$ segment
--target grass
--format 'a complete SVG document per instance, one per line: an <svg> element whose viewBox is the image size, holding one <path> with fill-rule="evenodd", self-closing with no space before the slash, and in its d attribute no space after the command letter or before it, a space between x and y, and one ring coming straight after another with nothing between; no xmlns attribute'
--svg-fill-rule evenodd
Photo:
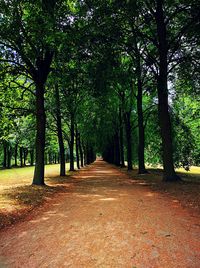
<svg viewBox="0 0 200 268"><path fill-rule="evenodd" d="M189 171L187 171L183 168L178 168L176 169L176 173L186 182L196 183L200 183L200 167L195 166L191 166ZM163 170L162 168L156 169L157 168L153 168L149 169L150 171L150 172L154 173L158 172L158 174L160 174L164 171Z"/></svg>
<svg viewBox="0 0 200 268"><path fill-rule="evenodd" d="M200 167L196 166L191 166L189 171L187 171L183 168L176 168L175 171L186 181L196 182L200 182ZM147 169L151 172L155 174L162 174L163 170L162 166L153 166L147 165ZM134 169L137 169L137 167L134 167Z"/></svg>
<svg viewBox="0 0 200 268"><path fill-rule="evenodd" d="M14 168L10 169L0 170L0 187L16 185L22 185L31 184L34 172L34 167L31 167L27 166L29 167L18 168ZM45 168L45 176L46 178L59 176L59 170L60 166L59 164L55 164L53 165L46 165ZM66 170L69 170L69 165L67 162L66 166Z"/></svg>
<svg viewBox="0 0 200 268"><path fill-rule="evenodd" d="M185 176L184 177L188 175L194 177L194 176L199 178L200 181L200 167L196 166L191 166L189 171L186 171L185 169L181 167L182 168L177 168L176 171L178 173L181 175ZM155 171L158 170L162 171L163 169L164 168L160 165L146 165L146 168L149 170ZM134 165L134 170L135 170L139 167L135 166ZM125 160L125 164L127 165L127 163Z"/></svg>
<svg viewBox="0 0 200 268"><path fill-rule="evenodd" d="M187 171L183 168L178 168L177 171L184 174L189 174L189 175L193 174L197 174L200 175L200 167L195 166L191 166L189 171Z"/></svg>
<svg viewBox="0 0 200 268"><path fill-rule="evenodd" d="M4 170L0 170L0 228L7 226L18 220L23 218L26 215L34 208L39 206L47 200L52 198L54 194L60 192L65 191L71 186L69 182L69 176L63 177L59 177L59 169L61 165L57 164L45 166L45 181L48 186L32 186L32 180L34 171L34 167L15 168ZM66 170L69 170L69 164L66 164ZM68 176L71 172L66 172Z"/></svg>
<svg viewBox="0 0 200 268"><path fill-rule="evenodd" d="M133 179L134 183L142 186L149 187L153 191L166 195L177 202L178 201L181 205L181 206L190 210L198 214L200 213L200 167L194 166L190 167L190 171L186 171L185 169L181 168L176 169L177 174L179 174L183 180L182 182L169 183L163 182L162 178L163 170L161 166L157 167L148 167L149 174L139 175L136 167L134 167L133 171L127 172L126 168L120 169L124 172L128 174L131 179Z"/></svg>
<svg viewBox="0 0 200 268"><path fill-rule="evenodd" d="M182 177L183 177L184 180L194 182L200 182L200 167L195 166L191 166L189 171L187 171L183 168L180 168L176 169L177 173Z"/></svg>

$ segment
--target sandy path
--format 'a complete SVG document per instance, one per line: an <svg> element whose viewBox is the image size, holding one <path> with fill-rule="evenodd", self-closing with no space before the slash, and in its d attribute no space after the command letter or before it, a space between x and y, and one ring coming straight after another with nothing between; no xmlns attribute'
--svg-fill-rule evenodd
<svg viewBox="0 0 200 268"><path fill-rule="evenodd" d="M128 268L139 267L149 268L154 267L165 268L200 268L200 223L198 215L192 215L186 210L182 209L177 201L151 191L147 185L129 179L128 176L102 161L96 161L93 165L77 173L74 179L74 186L69 192L61 194L51 202L51 206L40 211L35 216L0 233L0 250L1 262L0 267L39 268L45 267L56 268L64 267L81 268L99 267Z"/></svg>

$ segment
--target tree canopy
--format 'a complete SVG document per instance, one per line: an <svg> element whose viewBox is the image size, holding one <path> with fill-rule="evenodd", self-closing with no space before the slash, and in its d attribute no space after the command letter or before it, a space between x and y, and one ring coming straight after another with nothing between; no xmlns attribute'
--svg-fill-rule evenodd
<svg viewBox="0 0 200 268"><path fill-rule="evenodd" d="M37 0L33 2L21 0L2 0L0 4L0 151L1 166L9 169L13 165L35 165L33 184L44 185L44 164L60 162L60 175L65 176L65 162L70 160L70 171L75 169L75 159L78 168L94 161L97 153L107 161L123 167L126 163L129 170L136 166L139 173L147 173L147 165L162 165L164 170L163 177L165 181L181 180L175 171L175 167L182 166L187 169L192 165L200 165L200 111L199 107L200 65L199 39L200 35L200 3L196 0L179 0L175 1L165 0L89 1Z"/></svg>

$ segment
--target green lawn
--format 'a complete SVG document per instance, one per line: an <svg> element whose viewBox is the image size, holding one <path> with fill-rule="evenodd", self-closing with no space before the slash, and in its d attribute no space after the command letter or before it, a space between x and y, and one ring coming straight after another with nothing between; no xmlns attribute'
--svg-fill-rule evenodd
<svg viewBox="0 0 200 268"><path fill-rule="evenodd" d="M196 181L200 182L200 167L198 166L191 166L189 171L186 171L183 167L175 169L178 174L185 180L185 179L191 181ZM157 172L161 174L162 170L163 172L163 167L160 165L146 165L146 167L150 172L155 173ZM137 166L134 166L133 168L135 172L134 174L137 175ZM124 163L127 165L127 162Z"/></svg>
<svg viewBox="0 0 200 268"><path fill-rule="evenodd" d="M200 175L200 167L195 166L191 166L190 169L190 171L187 171L183 168L181 168L175 169L179 172L185 174L192 175L196 175L194 174L199 175Z"/></svg>
<svg viewBox="0 0 200 268"><path fill-rule="evenodd" d="M13 169L0 170L0 229L3 227L8 225L19 219L25 215L31 210L35 207L37 207L42 204L45 200L49 199L53 195L58 192L64 191L70 187L71 187L69 181L68 182L69 177L60 177L59 174L60 164L54 164L45 166L45 183L49 186L31 186L34 171L34 167L12 168ZM67 176L70 174L69 169L69 162L66 165Z"/></svg>
<svg viewBox="0 0 200 268"><path fill-rule="evenodd" d="M14 168L10 169L0 170L0 188L7 186L11 186L12 185L17 186L31 184L34 172L34 167L32 166L33 167ZM46 165L45 168L45 178L47 178L59 176L59 171L60 165L58 164L54 164L52 165ZM66 171L70 170L69 169L69 163L67 163L66 166Z"/></svg>

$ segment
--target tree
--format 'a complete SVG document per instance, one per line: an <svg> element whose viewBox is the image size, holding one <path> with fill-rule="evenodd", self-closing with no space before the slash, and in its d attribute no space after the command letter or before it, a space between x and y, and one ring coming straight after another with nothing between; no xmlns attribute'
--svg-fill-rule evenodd
<svg viewBox="0 0 200 268"><path fill-rule="evenodd" d="M57 83L55 86L55 98L56 102L55 103L56 109L56 113L57 131L58 139L59 143L60 161L60 176L65 176L65 153L63 137L62 128L61 108L60 102L60 98L59 87Z"/></svg>
<svg viewBox="0 0 200 268"><path fill-rule="evenodd" d="M48 76L51 70L51 65L54 53L59 46L57 41L62 39L63 35L66 36L60 29L64 30L69 26L69 21L66 16L69 11L68 5L62 1L58 1L54 0L50 1L40 1L38 0L33 3L22 1L11 0L13 1L1 1L1 20L2 26L0 32L1 40L1 47L2 57L1 61L9 63L16 67L15 69L33 81L35 86L35 91L31 91L35 96L36 126L36 161L33 184L40 185L44 185L44 160L45 138L45 131L46 119L44 102L45 86ZM59 28L56 20L59 18L60 23Z"/></svg>
<svg viewBox="0 0 200 268"><path fill-rule="evenodd" d="M141 25L143 25L143 30L138 30L137 34L142 37L147 44L145 47L146 60L151 67L151 69L154 74L157 81L158 111L159 122L162 140L162 149L164 173L163 179L166 181L173 181L180 180L179 176L177 176L174 169L173 148L172 133L168 99L169 90L168 87L168 81L169 75L172 71L185 57L182 53L178 53L182 47L185 34L190 28L195 19L190 13L193 9L195 5L186 2L178 1L176 5L173 5L170 1L156 0L155 2L147 0L141 9L142 17ZM197 19L197 14L194 15Z"/></svg>

